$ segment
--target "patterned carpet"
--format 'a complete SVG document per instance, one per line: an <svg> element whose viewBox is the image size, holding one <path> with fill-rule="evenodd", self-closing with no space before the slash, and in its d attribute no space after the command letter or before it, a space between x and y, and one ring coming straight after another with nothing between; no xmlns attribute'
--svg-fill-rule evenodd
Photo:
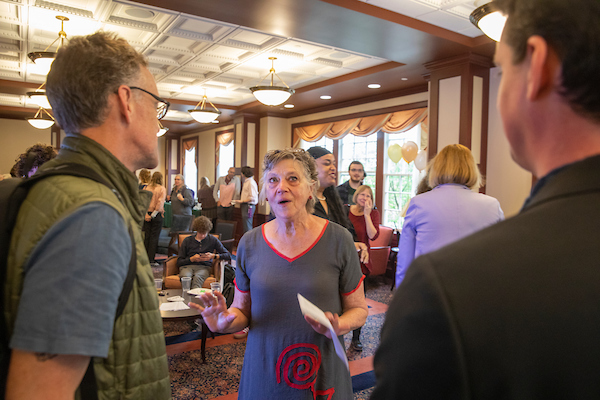
<svg viewBox="0 0 600 400"><path fill-rule="evenodd" d="M219 338L228 343L210 347L212 339L208 337L206 355L207 363L203 365L198 344L199 340L195 342L186 342L182 345L189 345L194 349L181 351L181 346L177 351L173 350L178 344L168 346L172 390L173 400L204 399L214 399L224 395L227 400L237 398L233 394L237 392L245 350L245 340L232 340L230 335L224 335ZM361 338L364 348L363 352L347 351L347 355L350 362L373 356L379 343L379 333L385 317L385 312L368 316L367 322L362 330ZM164 321L164 329L167 342L198 339L200 329L193 323L184 321L180 322ZM386 305L390 302L392 295L390 288L391 280L378 276L367 279L367 298ZM368 399L372 391L372 387L363 388L373 382L372 371L367 371L361 374L353 376L353 386L355 387L354 400ZM352 334L350 333L344 337L347 350L349 348ZM189 333L198 330L198 336Z"/></svg>

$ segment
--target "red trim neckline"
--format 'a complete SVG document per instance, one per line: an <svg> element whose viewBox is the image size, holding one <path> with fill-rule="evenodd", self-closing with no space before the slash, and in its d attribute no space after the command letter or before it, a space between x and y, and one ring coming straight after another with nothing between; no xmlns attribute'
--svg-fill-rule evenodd
<svg viewBox="0 0 600 400"><path fill-rule="evenodd" d="M326 222L321 232L315 241L304 251L300 254L292 258L290 258L281 253L270 243L266 237L265 232L265 224L262 224L261 231L263 238L268 246L279 256L289 262L292 262L298 259L304 255L314 247L319 241L323 235L330 221L326 220Z"/></svg>

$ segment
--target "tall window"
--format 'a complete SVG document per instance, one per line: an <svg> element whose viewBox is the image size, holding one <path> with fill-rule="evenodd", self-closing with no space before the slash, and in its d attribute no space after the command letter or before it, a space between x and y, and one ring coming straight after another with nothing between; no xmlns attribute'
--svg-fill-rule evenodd
<svg viewBox="0 0 600 400"><path fill-rule="evenodd" d="M338 185L349 179L348 169L352 161L360 161L363 165L367 176L364 181L364 184L370 186L375 194L376 190L377 150L377 133L366 137L360 137L349 134L339 141L338 156L338 176L339 174Z"/></svg>
<svg viewBox="0 0 600 400"><path fill-rule="evenodd" d="M234 141L231 141L228 145L219 144L219 161L217 174L217 178L223 176L227 175L229 168L234 167L234 159L235 155L234 146Z"/></svg>
<svg viewBox="0 0 600 400"><path fill-rule="evenodd" d="M403 219L401 215L403 209L406 204L415 193L419 182L420 172L414 166L414 162L408 164L402 159L396 165L385 153L384 160L384 172L383 225L391 227L400 228L403 223ZM385 134L385 145L386 153L389 146L395 144L402 145L409 140L419 144L421 131L420 124L408 131L400 134Z"/></svg>
<svg viewBox="0 0 600 400"><path fill-rule="evenodd" d="M198 172L198 168L196 162L197 138L183 140L184 159L183 176L187 187L194 191L196 195L198 184L197 176Z"/></svg>

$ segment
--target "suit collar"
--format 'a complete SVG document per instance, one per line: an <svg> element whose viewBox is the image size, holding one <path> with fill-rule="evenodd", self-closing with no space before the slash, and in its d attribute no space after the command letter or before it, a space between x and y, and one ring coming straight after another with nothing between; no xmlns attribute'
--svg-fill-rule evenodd
<svg viewBox="0 0 600 400"><path fill-rule="evenodd" d="M538 181L534 187L529 197L523 206L521 212L538 205L556 199L580 194L588 192L596 192L600 191L600 181L597 176L600 176L600 154L556 169Z"/></svg>

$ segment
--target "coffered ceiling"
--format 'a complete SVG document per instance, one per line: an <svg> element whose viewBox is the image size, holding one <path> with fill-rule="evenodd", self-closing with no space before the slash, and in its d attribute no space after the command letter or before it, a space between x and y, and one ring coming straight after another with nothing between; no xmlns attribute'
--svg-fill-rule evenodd
<svg viewBox="0 0 600 400"><path fill-rule="evenodd" d="M25 93L39 87L44 81L46 74L27 58L28 52L45 50L58 36L60 25L57 15L69 17L63 28L68 37L88 34L100 29L117 32L147 57L161 97L169 99L173 105L163 122L176 134L200 129L201 125L192 120L188 112L201 98L205 90L208 97L223 113L219 120L225 124L236 113L253 113L261 115L293 116L319 109L336 107L353 102L369 100L421 89L426 85L424 63L469 52L491 56L493 44L468 22L468 15L478 4L472 0L219 0L145 0L137 2L116 0L0 0L0 118L25 118L35 113L36 106L30 103ZM287 103L295 108L267 107L257 102L248 88L259 84L269 71L269 57L276 57L275 69L280 78L297 92ZM366 88L371 83L381 84L379 89ZM321 95L329 95L332 99L322 100Z"/></svg>

